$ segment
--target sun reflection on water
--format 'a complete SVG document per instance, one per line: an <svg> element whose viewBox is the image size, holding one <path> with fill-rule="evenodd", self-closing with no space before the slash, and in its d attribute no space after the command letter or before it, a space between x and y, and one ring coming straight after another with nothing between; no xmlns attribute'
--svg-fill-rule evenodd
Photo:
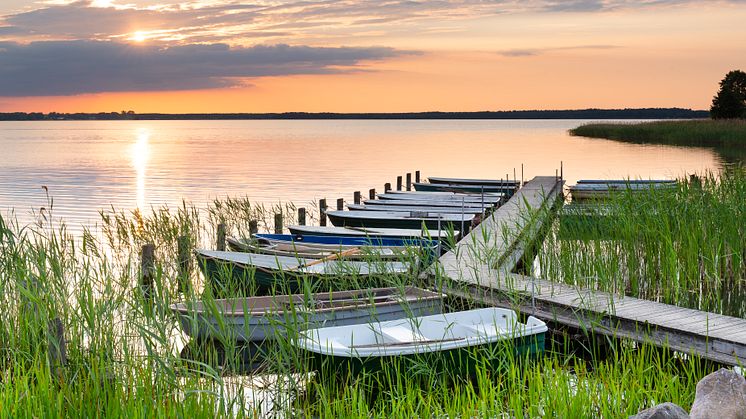
<svg viewBox="0 0 746 419"><path fill-rule="evenodd" d="M137 130L137 140L131 147L131 157L132 165L136 172L136 191L137 207L141 209L145 208L145 190L146 172L147 164L149 159L150 151L149 139L151 134L149 130L143 129Z"/></svg>

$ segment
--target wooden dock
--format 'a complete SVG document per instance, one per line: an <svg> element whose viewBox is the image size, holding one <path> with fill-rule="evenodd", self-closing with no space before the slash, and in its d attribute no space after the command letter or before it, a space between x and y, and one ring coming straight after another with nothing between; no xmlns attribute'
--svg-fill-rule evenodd
<svg viewBox="0 0 746 419"><path fill-rule="evenodd" d="M437 282L447 278L455 282L446 292L471 297L488 304L507 306L549 321L601 334L651 343L725 364L740 365L746 358L746 319L732 317L674 306L657 302L591 290L514 273L527 247L538 238L544 222L551 219L553 207L562 199L562 181L554 177L536 177L527 183L507 202L460 241L455 249L443 255L430 273Z"/></svg>

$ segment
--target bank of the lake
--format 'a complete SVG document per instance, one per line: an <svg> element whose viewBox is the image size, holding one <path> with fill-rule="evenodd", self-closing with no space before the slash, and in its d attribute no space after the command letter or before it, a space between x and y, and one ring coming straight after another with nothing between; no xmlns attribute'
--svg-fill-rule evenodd
<svg viewBox="0 0 746 419"><path fill-rule="evenodd" d="M731 161L744 161L746 154L746 120L720 120L700 119L692 120L658 121L630 123L588 123L569 130L570 135L594 138L599 138L641 144L654 144L678 146L712 147L725 159Z"/></svg>

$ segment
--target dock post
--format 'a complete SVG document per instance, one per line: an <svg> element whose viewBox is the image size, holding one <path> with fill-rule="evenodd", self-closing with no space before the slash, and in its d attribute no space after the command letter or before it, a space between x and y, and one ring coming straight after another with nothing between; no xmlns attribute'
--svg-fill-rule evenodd
<svg viewBox="0 0 746 419"><path fill-rule="evenodd" d="M148 299L152 297L155 268L155 244L149 243L142 246L141 251L140 286L144 296Z"/></svg>
<svg viewBox="0 0 746 419"><path fill-rule="evenodd" d="M252 236L258 233L258 221L256 220L250 220L249 223L249 230L250 236Z"/></svg>
<svg viewBox="0 0 746 419"><path fill-rule="evenodd" d="M522 162L521 167L521 182L520 186L522 187L524 183L524 166Z"/></svg>
<svg viewBox="0 0 746 419"><path fill-rule="evenodd" d="M407 191L411 191L412 187L412 175L411 173L407 173L406 176L406 189Z"/></svg>
<svg viewBox="0 0 746 419"><path fill-rule="evenodd" d="M563 177L563 161L560 161L560 180L561 180L565 179Z"/></svg>
<svg viewBox="0 0 746 419"><path fill-rule="evenodd" d="M299 207L298 210L298 224L301 225L306 225L306 209L303 207Z"/></svg>
<svg viewBox="0 0 746 419"><path fill-rule="evenodd" d="M178 288L179 292L185 292L190 289L189 279L191 270L190 243L188 235L182 235L177 238L177 251L178 273L179 280L178 281Z"/></svg>
<svg viewBox="0 0 746 419"><path fill-rule="evenodd" d="M373 188L369 190L369 198L370 200L374 200L376 197L376 192L375 188Z"/></svg>
<svg viewBox="0 0 746 419"><path fill-rule="evenodd" d="M415 182L418 183L419 183L421 178L420 175L420 171L418 170L416 171L415 172Z"/></svg>
<svg viewBox="0 0 746 419"><path fill-rule="evenodd" d="M326 199L320 199L319 202L319 225L322 226L326 226L327 224L327 215L326 217L327 206Z"/></svg>
<svg viewBox="0 0 746 419"><path fill-rule="evenodd" d="M274 233L277 234L282 234L283 230L283 215L281 212L274 215Z"/></svg>
<svg viewBox="0 0 746 419"><path fill-rule="evenodd" d="M337 210L344 210L344 199L342 198L338 198L337 201L336 206Z"/></svg>
<svg viewBox="0 0 746 419"><path fill-rule="evenodd" d="M397 176L397 191L401 191L402 189L402 180L403 180L402 176Z"/></svg>
<svg viewBox="0 0 746 419"><path fill-rule="evenodd" d="M354 194L354 204L360 204L361 202L361 192L359 191L355 191Z"/></svg>
<svg viewBox="0 0 746 419"><path fill-rule="evenodd" d="M226 228L225 224L221 223L217 226L216 249L216 250L221 251L225 251L226 247Z"/></svg>
<svg viewBox="0 0 746 419"><path fill-rule="evenodd" d="M392 190L391 185L390 183L385 183L384 188L384 193L387 193Z"/></svg>

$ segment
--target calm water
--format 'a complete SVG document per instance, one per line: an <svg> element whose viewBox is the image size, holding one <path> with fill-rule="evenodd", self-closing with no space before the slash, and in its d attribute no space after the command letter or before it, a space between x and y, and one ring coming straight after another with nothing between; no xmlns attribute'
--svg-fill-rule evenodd
<svg viewBox="0 0 746 419"><path fill-rule="evenodd" d="M569 183L582 178L668 178L706 170L718 170L722 163L718 155L707 149L636 145L567 136L567 130L586 121L573 120L441 121L156 121L0 122L0 209L4 214L12 208L21 221L32 221L32 212L48 205L43 184L54 199L54 214L67 220L73 227L98 221L97 210L113 206L124 209L179 204L183 198L203 208L213 197L246 196L257 202L293 201L301 206L325 197L331 200L341 197L351 201L354 190L382 189L385 182L395 183L397 175L420 170L424 175L497 178L521 174L522 163L526 180L536 175L554 175L563 160L565 176Z"/></svg>

